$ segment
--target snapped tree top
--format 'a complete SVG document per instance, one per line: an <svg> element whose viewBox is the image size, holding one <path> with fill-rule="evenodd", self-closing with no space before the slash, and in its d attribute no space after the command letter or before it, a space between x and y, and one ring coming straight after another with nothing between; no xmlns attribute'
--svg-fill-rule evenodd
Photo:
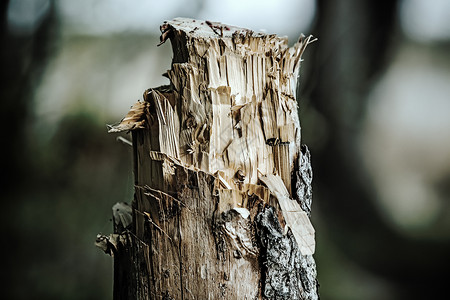
<svg viewBox="0 0 450 300"><path fill-rule="evenodd" d="M215 299L273 298L282 299L317 299L316 270L312 255L315 249L314 230L309 220L311 204L311 169L308 149L300 144L301 136L295 92L302 53L313 37L301 37L293 47L288 47L287 39L213 22L179 18L162 24L161 44L170 39L173 51L172 65L165 75L170 79L170 85L144 91L144 102L137 102L118 125L110 127L110 132L131 131L133 136L135 183L135 199L133 203L133 222L128 241L121 240L127 256L142 262L147 268L123 265L127 259L123 258L116 265L116 272L140 273L139 281L128 279L123 285L133 284L134 288L128 287L125 294L162 296L167 294L176 299L201 298L207 295Z"/></svg>

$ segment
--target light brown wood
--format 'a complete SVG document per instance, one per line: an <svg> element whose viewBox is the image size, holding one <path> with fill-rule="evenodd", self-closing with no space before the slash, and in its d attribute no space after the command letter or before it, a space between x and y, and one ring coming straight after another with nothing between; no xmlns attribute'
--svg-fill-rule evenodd
<svg viewBox="0 0 450 300"><path fill-rule="evenodd" d="M161 43L170 39L174 54L171 69L166 72L171 85L144 91L144 102L137 102L119 125L110 127L110 132L131 131L133 139L135 182L135 199L133 203L133 229L115 233L127 236L118 241L122 248L115 251L116 269L115 299L260 299L318 299L315 263L312 257L315 248L314 229L309 220L311 177L301 170L310 170L309 153L305 146L302 157L300 126L295 92L302 53L313 37L303 37L290 49L287 44L287 39L212 22L178 18L163 25Z"/></svg>

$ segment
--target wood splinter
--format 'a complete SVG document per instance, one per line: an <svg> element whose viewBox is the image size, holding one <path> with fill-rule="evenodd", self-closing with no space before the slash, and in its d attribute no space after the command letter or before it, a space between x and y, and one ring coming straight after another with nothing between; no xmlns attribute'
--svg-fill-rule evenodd
<svg viewBox="0 0 450 300"><path fill-rule="evenodd" d="M165 43L166 40L171 37L172 33L172 29L169 24L167 24L166 22L160 26L161 35L160 38L160 43L156 46L159 46Z"/></svg>

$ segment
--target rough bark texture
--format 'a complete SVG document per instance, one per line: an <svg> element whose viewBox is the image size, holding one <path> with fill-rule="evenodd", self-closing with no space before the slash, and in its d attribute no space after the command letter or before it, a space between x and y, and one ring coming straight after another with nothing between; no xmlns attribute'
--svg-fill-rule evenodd
<svg viewBox="0 0 450 300"><path fill-rule="evenodd" d="M315 262L312 256L315 248L314 229L309 220L311 205L311 185L312 175L308 149L300 146L300 129L295 92L301 55L312 38L301 38L292 48L288 48L286 39L211 22L186 19L176 19L162 25L161 44L170 39L174 53L171 69L166 73L171 85L144 91L144 102L137 102L120 124L111 127L110 132L131 131L134 151L135 197L132 206L132 224L128 224L127 210L116 211L116 233L108 237L99 236L97 242L104 251L115 255L114 299L318 299Z"/></svg>

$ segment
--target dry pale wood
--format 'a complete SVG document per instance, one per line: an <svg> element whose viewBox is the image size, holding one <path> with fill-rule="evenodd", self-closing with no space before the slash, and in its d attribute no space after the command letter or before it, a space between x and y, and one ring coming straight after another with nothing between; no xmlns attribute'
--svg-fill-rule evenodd
<svg viewBox="0 0 450 300"><path fill-rule="evenodd" d="M304 146L302 155L300 128L295 91L302 53L312 39L303 37L290 49L287 44L287 39L212 22L178 18L162 25L161 44L170 39L173 51L172 67L166 73L171 85L147 90L144 94L144 102L137 102L119 125L109 127L111 132L131 131L133 139L135 182L135 199L133 203L133 225L131 230L120 230L102 242L103 249L115 248L115 299L318 299L315 263L312 256L315 248L314 229L309 220L312 176L308 150Z"/></svg>

